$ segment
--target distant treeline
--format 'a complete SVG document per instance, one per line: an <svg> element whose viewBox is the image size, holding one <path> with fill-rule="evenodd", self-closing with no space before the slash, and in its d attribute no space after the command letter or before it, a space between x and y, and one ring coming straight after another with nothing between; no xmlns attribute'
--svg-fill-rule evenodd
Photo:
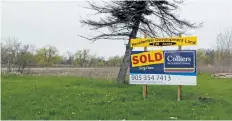
<svg viewBox="0 0 232 121"><path fill-rule="evenodd" d="M14 39L9 39L1 43L1 68L7 68L8 73L14 69L19 72L23 74L24 69L28 68L45 67L72 68L79 67L83 68L90 67L118 67L122 61L123 56L118 56L118 55L110 57L108 60L103 57L99 57L91 53L89 49L78 50L74 53L68 52L67 51L66 56L59 55L59 49L54 46L46 46L42 48L37 48L32 45L24 44ZM232 36L228 36L228 32L227 34L219 34L217 40L217 48L211 49L197 49L197 65L219 65L223 66L232 65Z"/></svg>
<svg viewBox="0 0 232 121"><path fill-rule="evenodd" d="M96 67L115 66L119 66L122 59L122 56L113 56L106 60L104 57L99 57L91 53L91 51L87 49L79 50L78 50L74 53L68 52L67 51L66 56L59 55L58 53L59 53L58 49L54 46L48 46L41 48L34 48L36 47L32 45L22 44L21 42L14 40L8 39L10 40L5 41L1 43L1 60L2 68L8 68L8 72L12 70L12 68L17 68L17 71L22 72L25 68L30 67L83 67Z"/></svg>

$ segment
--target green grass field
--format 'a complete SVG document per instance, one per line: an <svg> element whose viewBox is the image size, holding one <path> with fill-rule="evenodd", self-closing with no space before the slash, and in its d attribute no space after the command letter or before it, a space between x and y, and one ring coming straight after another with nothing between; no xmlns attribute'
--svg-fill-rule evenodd
<svg viewBox="0 0 232 121"><path fill-rule="evenodd" d="M112 119L120 120L124 119L129 120L137 120L169 119L172 117L179 119L209 119L232 119L232 79L215 79L206 74L198 75L198 86L183 86L183 100L179 102L176 101L177 90L177 86L171 86L149 85L148 88L148 98L144 100L142 97L142 85L118 85L114 82L73 77L40 76L1 76L1 91L2 95L1 100L1 119L4 120L20 120L24 119L39 120L37 119L46 120L48 119L65 120L69 119L74 120L97 120ZM199 96L208 96L211 98L208 100L199 100Z"/></svg>

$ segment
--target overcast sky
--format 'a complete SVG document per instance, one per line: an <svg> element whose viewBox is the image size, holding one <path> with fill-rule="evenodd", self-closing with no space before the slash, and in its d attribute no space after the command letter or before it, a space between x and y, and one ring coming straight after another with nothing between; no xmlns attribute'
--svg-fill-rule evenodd
<svg viewBox="0 0 232 121"><path fill-rule="evenodd" d="M90 11L78 6L87 6L86 1L68 1L70 2L62 1L49 1L51 2L39 1L23 1L19 2L7 1L3 2L1 6L2 12L2 22L1 30L2 39L5 39L9 37L16 37L20 41L26 44L32 44L38 47L43 47L50 44L56 46L60 50L60 54L63 54L67 51L75 52L76 50L86 48L91 49L92 52L98 55L107 57L115 55L123 55L125 50L124 40L113 41L109 40L100 40L92 44L88 41L76 35L79 34L86 36L95 34L91 32L87 26L81 27L81 24L79 23L80 17L85 18L99 18L99 16L89 15L92 12ZM218 33L232 26L232 17L230 12L232 11L232 0L186 0L182 6L181 5L180 14L181 18L185 18L194 22L204 22L204 26L201 28L190 32L189 31L190 35L198 36L198 44L197 48L210 48L215 47L216 43L216 37ZM106 46L109 44L114 46Z"/></svg>

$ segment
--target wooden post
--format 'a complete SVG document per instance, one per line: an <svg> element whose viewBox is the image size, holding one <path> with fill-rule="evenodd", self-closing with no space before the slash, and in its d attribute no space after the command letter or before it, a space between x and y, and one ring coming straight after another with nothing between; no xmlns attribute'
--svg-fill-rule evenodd
<svg viewBox="0 0 232 121"><path fill-rule="evenodd" d="M143 86L143 98L147 98L147 84ZM144 38L147 38L147 33L145 33ZM144 51L147 51L147 47L144 47Z"/></svg>
<svg viewBox="0 0 232 121"><path fill-rule="evenodd" d="M177 96L177 101L180 101L181 100L182 86L183 85L178 85L178 88L177 93L178 91ZM181 50L182 48L182 46L178 46L178 50ZM182 37L181 33L179 36L180 37Z"/></svg>

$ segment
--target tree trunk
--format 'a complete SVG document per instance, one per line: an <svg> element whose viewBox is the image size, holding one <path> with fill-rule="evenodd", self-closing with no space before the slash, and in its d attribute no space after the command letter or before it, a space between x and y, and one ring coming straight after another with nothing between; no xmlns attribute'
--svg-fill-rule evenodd
<svg viewBox="0 0 232 121"><path fill-rule="evenodd" d="M136 37L138 30L140 22L141 21L136 21L134 24L134 25L130 34L128 43L127 43L125 52L122 63L121 63L119 72L117 78L117 83L125 83L127 71L129 66L130 58L130 52L132 49L130 46L130 39L136 38Z"/></svg>

